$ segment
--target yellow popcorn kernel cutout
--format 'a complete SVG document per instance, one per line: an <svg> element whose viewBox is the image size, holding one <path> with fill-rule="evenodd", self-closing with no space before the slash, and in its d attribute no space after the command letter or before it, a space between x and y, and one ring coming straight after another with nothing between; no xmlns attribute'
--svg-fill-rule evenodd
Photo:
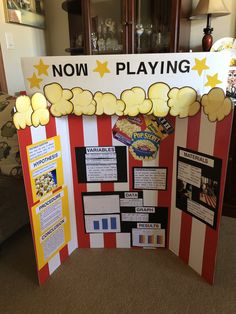
<svg viewBox="0 0 236 314"><path fill-rule="evenodd" d="M96 109L96 103L93 99L93 96L91 92L87 90L83 90L82 88L76 87L71 90L73 94L73 98L70 100L72 103L74 107L73 113L78 116L80 116L83 114L88 115L92 115L95 113Z"/></svg>
<svg viewBox="0 0 236 314"><path fill-rule="evenodd" d="M32 117L32 123L34 127L38 127L40 125L45 125L49 123L50 116L49 111L47 105L47 101L44 95L38 92L32 96L31 101L33 110Z"/></svg>
<svg viewBox="0 0 236 314"><path fill-rule="evenodd" d="M27 96L19 96L16 100L15 108L16 110L13 117L13 122L16 128L19 129L25 129L27 125L28 126L32 126L31 116L33 111L31 105L31 101L29 97Z"/></svg>
<svg viewBox="0 0 236 314"><path fill-rule="evenodd" d="M155 83L149 87L148 94L148 98L152 101L153 107L152 111L148 113L152 114L157 117L164 117L168 114L169 110L169 108L167 104L169 98L168 95L170 88L167 84L163 83Z"/></svg>
<svg viewBox="0 0 236 314"><path fill-rule="evenodd" d="M197 94L196 92L193 88L189 87L185 87L181 88L172 88L168 94L169 99L168 101L168 105L171 109L170 110L170 114L173 116L179 116L180 118L184 118L190 116L194 116L200 109L200 104L197 100Z"/></svg>
<svg viewBox="0 0 236 314"><path fill-rule="evenodd" d="M208 94L203 95L202 99L201 100L201 105L202 105L204 109L204 113L208 116L208 119L212 122L219 121L223 120L226 116L230 114L233 105L231 100L229 97L225 97L225 95L224 91L220 88L214 88L210 90Z"/></svg>
<svg viewBox="0 0 236 314"><path fill-rule="evenodd" d="M119 116L123 116L125 108L125 104L122 100L118 100L114 94L108 93L96 92L94 96L94 100L96 101L97 106L95 114L98 115L106 114L107 115L113 115L115 114Z"/></svg>
<svg viewBox="0 0 236 314"><path fill-rule="evenodd" d="M152 109L152 101L146 98L145 92L142 88L138 87L133 87L133 88L126 90L124 90L121 94L121 100L125 103L126 107L124 113L124 115L135 116L139 114L139 113L144 114L145 114L149 113Z"/></svg>
<svg viewBox="0 0 236 314"><path fill-rule="evenodd" d="M47 85L44 87L44 93L47 99L51 104L50 109L51 114L56 117L58 117L70 114L74 110L73 105L70 100L72 99L73 95L71 91L67 89L63 89L60 84L56 83L52 83Z"/></svg>

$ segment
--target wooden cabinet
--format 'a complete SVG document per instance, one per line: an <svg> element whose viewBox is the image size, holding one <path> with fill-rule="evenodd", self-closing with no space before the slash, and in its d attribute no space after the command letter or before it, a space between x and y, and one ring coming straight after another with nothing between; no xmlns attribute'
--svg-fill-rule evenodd
<svg viewBox="0 0 236 314"><path fill-rule="evenodd" d="M149 53L166 52L189 51L190 22L188 18L191 12L192 0L68 0L63 2L62 8L68 12L68 16L70 39L70 47L65 47L67 52L74 54L108 54L131 53Z"/></svg>

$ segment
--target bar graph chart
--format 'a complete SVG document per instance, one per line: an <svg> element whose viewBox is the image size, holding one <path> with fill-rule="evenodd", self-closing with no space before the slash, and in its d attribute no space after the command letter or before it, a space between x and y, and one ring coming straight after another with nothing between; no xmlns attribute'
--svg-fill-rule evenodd
<svg viewBox="0 0 236 314"><path fill-rule="evenodd" d="M132 229L132 242L133 246L144 247L165 247L165 229L134 229L136 228Z"/></svg>
<svg viewBox="0 0 236 314"><path fill-rule="evenodd" d="M120 232L120 215L113 214L111 215L85 215L85 224L86 232L91 233L95 233L116 232Z"/></svg>

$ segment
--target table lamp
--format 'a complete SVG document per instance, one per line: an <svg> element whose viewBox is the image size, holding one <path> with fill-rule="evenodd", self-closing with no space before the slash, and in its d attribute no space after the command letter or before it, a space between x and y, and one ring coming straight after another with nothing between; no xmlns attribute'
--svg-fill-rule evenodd
<svg viewBox="0 0 236 314"><path fill-rule="evenodd" d="M213 40L212 33L213 29L211 26L211 17L214 16L216 17L230 14L229 10L228 10L223 1L224 0L200 0L196 8L193 10L192 15L189 19L196 19L201 18L206 15L207 15L207 23L206 28L203 29L204 33L204 35L202 39L202 45L203 51L210 51L212 44Z"/></svg>

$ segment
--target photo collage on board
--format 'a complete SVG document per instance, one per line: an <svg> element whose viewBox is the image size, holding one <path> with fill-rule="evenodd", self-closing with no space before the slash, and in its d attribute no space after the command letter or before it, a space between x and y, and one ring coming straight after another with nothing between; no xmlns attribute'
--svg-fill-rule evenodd
<svg viewBox="0 0 236 314"><path fill-rule="evenodd" d="M217 215L219 203L220 182L222 163L221 159L211 156L179 147L177 149L177 165L176 188L176 207L186 212L205 223L211 227L216 229L217 219Z"/></svg>

